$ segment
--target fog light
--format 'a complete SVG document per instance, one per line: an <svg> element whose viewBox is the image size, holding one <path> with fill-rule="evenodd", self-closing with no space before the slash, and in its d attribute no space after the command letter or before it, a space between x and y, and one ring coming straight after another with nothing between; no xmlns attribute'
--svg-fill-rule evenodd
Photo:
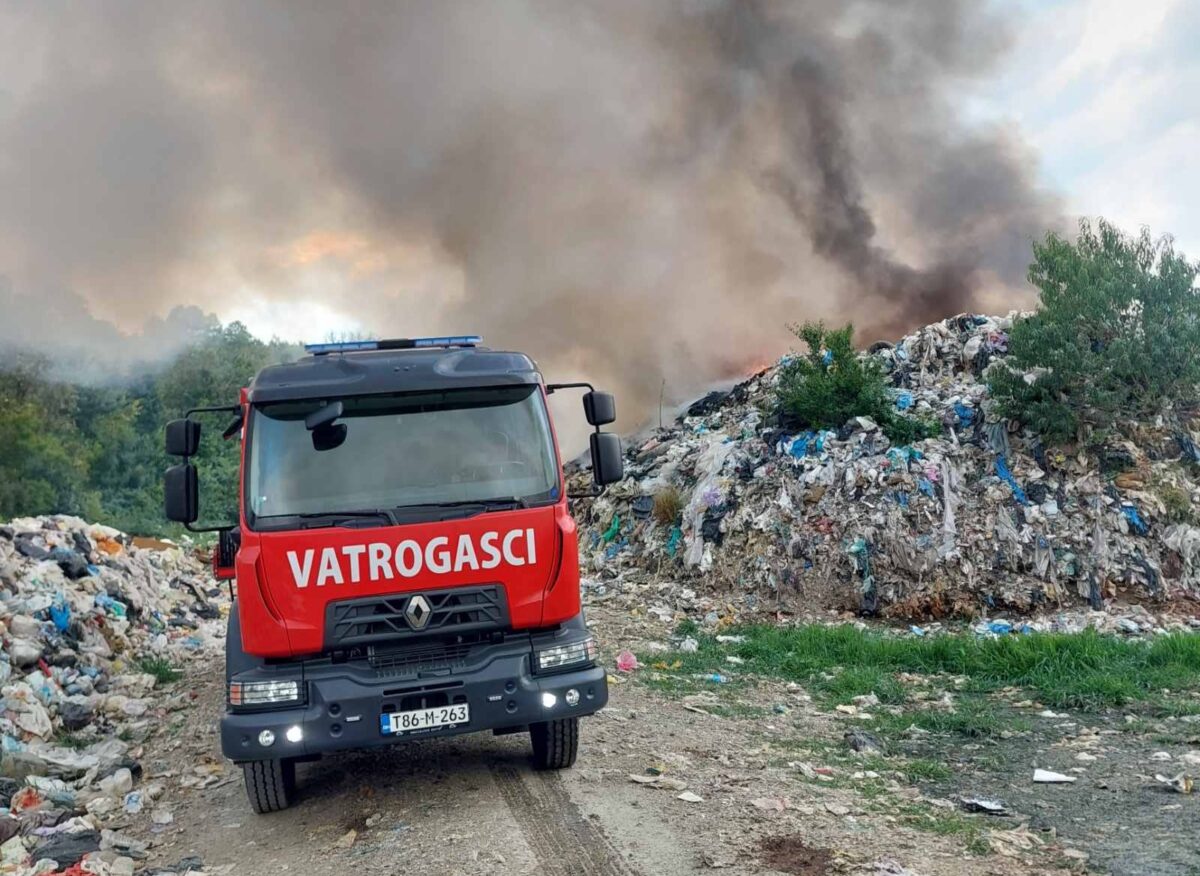
<svg viewBox="0 0 1200 876"><path fill-rule="evenodd" d="M300 726L293 726L287 729L285 736L288 742L293 743L300 743L304 735Z"/></svg>
<svg viewBox="0 0 1200 876"><path fill-rule="evenodd" d="M573 688L567 690L564 696L564 700L567 705L573 707L579 703L580 697L579 691Z"/></svg>
<svg viewBox="0 0 1200 876"><path fill-rule="evenodd" d="M275 742L275 734L270 730L262 730L258 737L259 744L265 747L270 747Z"/></svg>
<svg viewBox="0 0 1200 876"><path fill-rule="evenodd" d="M548 692L543 692L541 698L543 707L547 709L553 708L557 702L557 698L555 694Z"/></svg>

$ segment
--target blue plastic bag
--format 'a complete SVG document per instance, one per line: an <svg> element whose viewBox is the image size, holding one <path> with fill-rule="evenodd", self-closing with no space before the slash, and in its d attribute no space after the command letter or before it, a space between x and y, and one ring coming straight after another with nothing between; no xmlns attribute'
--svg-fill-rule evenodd
<svg viewBox="0 0 1200 876"><path fill-rule="evenodd" d="M1149 527L1140 514L1135 506L1131 504L1124 504L1120 507L1122 512L1135 532L1140 535L1145 535L1149 532Z"/></svg>
<svg viewBox="0 0 1200 876"><path fill-rule="evenodd" d="M1014 499L1023 505L1030 505L1029 499L1010 471L1006 462L1003 457L997 457L995 461L995 470L998 477L1010 486L1013 492Z"/></svg>
<svg viewBox="0 0 1200 876"><path fill-rule="evenodd" d="M65 597L60 593L55 596L54 600L49 609L50 616L55 626L60 633L66 632L70 625L71 619L70 609L65 600Z"/></svg>

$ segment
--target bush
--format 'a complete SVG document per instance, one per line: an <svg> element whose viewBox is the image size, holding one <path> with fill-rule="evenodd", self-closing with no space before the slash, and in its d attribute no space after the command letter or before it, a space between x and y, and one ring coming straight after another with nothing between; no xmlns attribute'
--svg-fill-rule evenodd
<svg viewBox="0 0 1200 876"><path fill-rule="evenodd" d="M1049 440L1064 441L1111 427L1118 417L1151 417L1181 400L1194 398L1200 375L1200 297L1194 283L1200 266L1175 253L1170 238L1152 239L1147 229L1132 238L1102 219L1095 229L1085 220L1074 244L1052 233L1036 246L1028 278L1040 291L1041 310L1013 325L1006 362L989 372L988 383L1004 414L1028 425Z"/></svg>
<svg viewBox="0 0 1200 876"><path fill-rule="evenodd" d="M821 322L788 327L807 347L807 352L796 355L781 368L777 391L777 403L785 424L801 428L818 429L838 429L854 417L865 416L874 419L894 443L906 444L941 433L940 424L898 415L889 394L885 375L877 362L869 357L860 357L852 345L853 326L849 324L838 330L827 329Z"/></svg>
<svg viewBox="0 0 1200 876"><path fill-rule="evenodd" d="M1158 491L1158 496L1163 504L1167 520L1172 523L1192 523L1194 519L1192 511L1190 496L1184 490L1170 486L1164 486Z"/></svg>
<svg viewBox="0 0 1200 876"><path fill-rule="evenodd" d="M655 520L664 526L668 526L677 522L684 508L685 502L682 494L678 488L671 484L660 489L654 496L652 515Z"/></svg>

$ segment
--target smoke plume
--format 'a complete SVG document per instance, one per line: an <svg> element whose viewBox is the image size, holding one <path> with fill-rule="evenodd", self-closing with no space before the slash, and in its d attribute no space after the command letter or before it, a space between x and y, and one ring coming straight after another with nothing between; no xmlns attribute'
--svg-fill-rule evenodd
<svg viewBox="0 0 1200 876"><path fill-rule="evenodd" d="M328 4L281 2L83 6L68 3L8 4L0 24L0 277L0 340L95 351L116 361L161 356L205 321L191 306L226 317L250 300L338 310L379 336L478 331L491 343L533 353L551 380L587 377L620 392L626 426L650 414L662 390L673 400L777 356L790 346L784 323L802 319L854 320L864 341L966 309L1017 306L1032 238L1060 222L1057 202L1034 186L1030 156L1006 132L965 124L960 94L992 69L1007 47L1008 23L970 0L741 0L519 0Z"/></svg>

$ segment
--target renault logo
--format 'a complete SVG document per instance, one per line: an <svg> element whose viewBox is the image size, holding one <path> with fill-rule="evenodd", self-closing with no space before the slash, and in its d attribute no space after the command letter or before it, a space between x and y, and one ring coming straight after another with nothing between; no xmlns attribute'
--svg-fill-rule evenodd
<svg viewBox="0 0 1200 876"><path fill-rule="evenodd" d="M415 630L422 630L428 625L431 615L431 608L425 597L419 594L410 598L404 612L405 617L410 627Z"/></svg>

